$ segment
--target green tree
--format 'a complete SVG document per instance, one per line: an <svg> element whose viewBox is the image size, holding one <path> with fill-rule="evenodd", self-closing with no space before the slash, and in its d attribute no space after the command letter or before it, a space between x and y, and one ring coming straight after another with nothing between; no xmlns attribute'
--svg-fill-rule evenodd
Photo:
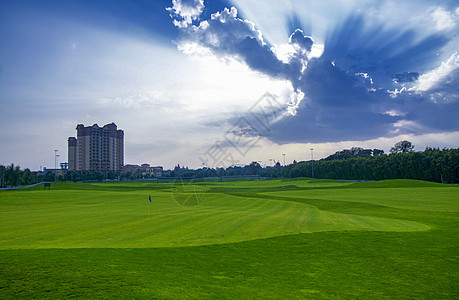
<svg viewBox="0 0 459 300"><path fill-rule="evenodd" d="M401 153L409 153L414 151L414 147L416 147L410 142L405 140L403 141L398 142L390 149L390 153L392 154Z"/></svg>
<svg viewBox="0 0 459 300"><path fill-rule="evenodd" d="M259 175L261 172L262 168L258 162L254 161L248 166L248 174L246 175Z"/></svg>
<svg viewBox="0 0 459 300"><path fill-rule="evenodd" d="M6 167L4 172L5 180L7 186L18 186L19 184L19 179L21 171L19 166L14 166L13 162L12 164Z"/></svg>
<svg viewBox="0 0 459 300"><path fill-rule="evenodd" d="M44 179L44 181L50 182L55 180L55 176L53 172L49 171L48 170L45 174Z"/></svg>
<svg viewBox="0 0 459 300"><path fill-rule="evenodd" d="M31 170L27 168L20 172L19 180L19 184L22 185L30 185L36 182L36 178L35 174L30 171Z"/></svg>
<svg viewBox="0 0 459 300"><path fill-rule="evenodd" d="M372 154L374 156L379 156L384 155L384 150L377 149L373 149Z"/></svg>
<svg viewBox="0 0 459 300"><path fill-rule="evenodd" d="M5 187L3 186L6 185L5 178L4 179L5 166L1 165L0 165L0 188L1 188Z"/></svg>

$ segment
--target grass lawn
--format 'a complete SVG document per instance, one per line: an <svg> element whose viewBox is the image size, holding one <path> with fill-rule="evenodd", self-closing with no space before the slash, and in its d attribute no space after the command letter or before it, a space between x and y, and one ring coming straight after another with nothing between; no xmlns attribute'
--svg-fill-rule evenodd
<svg viewBox="0 0 459 300"><path fill-rule="evenodd" d="M0 298L65 298L69 297L102 298L312 298L459 298L459 187L405 180L359 183L301 179L218 183L91 183L65 183L53 185L51 191L36 187L28 190L0 192Z"/></svg>

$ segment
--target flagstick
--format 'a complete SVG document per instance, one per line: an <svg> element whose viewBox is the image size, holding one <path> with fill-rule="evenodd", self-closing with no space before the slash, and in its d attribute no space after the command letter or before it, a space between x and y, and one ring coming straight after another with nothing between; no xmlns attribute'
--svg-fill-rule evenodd
<svg viewBox="0 0 459 300"><path fill-rule="evenodd" d="M149 216L149 212L150 208L149 210L151 203L151 195L149 195L149 201L150 203L148 205L148 221L150 219Z"/></svg>

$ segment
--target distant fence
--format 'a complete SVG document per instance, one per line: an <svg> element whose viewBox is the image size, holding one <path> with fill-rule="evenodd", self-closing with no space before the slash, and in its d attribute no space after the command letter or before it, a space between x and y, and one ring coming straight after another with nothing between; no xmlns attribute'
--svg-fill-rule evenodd
<svg viewBox="0 0 459 300"><path fill-rule="evenodd" d="M41 182L39 183L38 183L30 185L24 186L10 187L4 188L0 188L0 190L15 190L28 188L43 184L48 184L50 188L50 182Z"/></svg>
<svg viewBox="0 0 459 300"><path fill-rule="evenodd" d="M265 180L269 178L267 178L256 175L239 175L235 176L230 176L208 177L159 177L154 180L159 183L168 183L180 181L185 182L218 182L241 181L252 181Z"/></svg>
<svg viewBox="0 0 459 300"><path fill-rule="evenodd" d="M239 175L237 176L223 176L221 177L221 181L226 181L224 182L233 181L254 181L263 180L267 179L258 175Z"/></svg>

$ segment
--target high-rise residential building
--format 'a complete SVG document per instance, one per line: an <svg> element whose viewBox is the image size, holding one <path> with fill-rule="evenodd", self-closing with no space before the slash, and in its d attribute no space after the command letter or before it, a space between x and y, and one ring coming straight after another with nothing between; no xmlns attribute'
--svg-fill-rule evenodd
<svg viewBox="0 0 459 300"><path fill-rule="evenodd" d="M77 132L77 137L69 137L68 142L68 170L73 171L121 171L124 164L124 131L117 129L116 123L111 123L100 127L96 124L86 127L82 124L78 124L76 128Z"/></svg>

